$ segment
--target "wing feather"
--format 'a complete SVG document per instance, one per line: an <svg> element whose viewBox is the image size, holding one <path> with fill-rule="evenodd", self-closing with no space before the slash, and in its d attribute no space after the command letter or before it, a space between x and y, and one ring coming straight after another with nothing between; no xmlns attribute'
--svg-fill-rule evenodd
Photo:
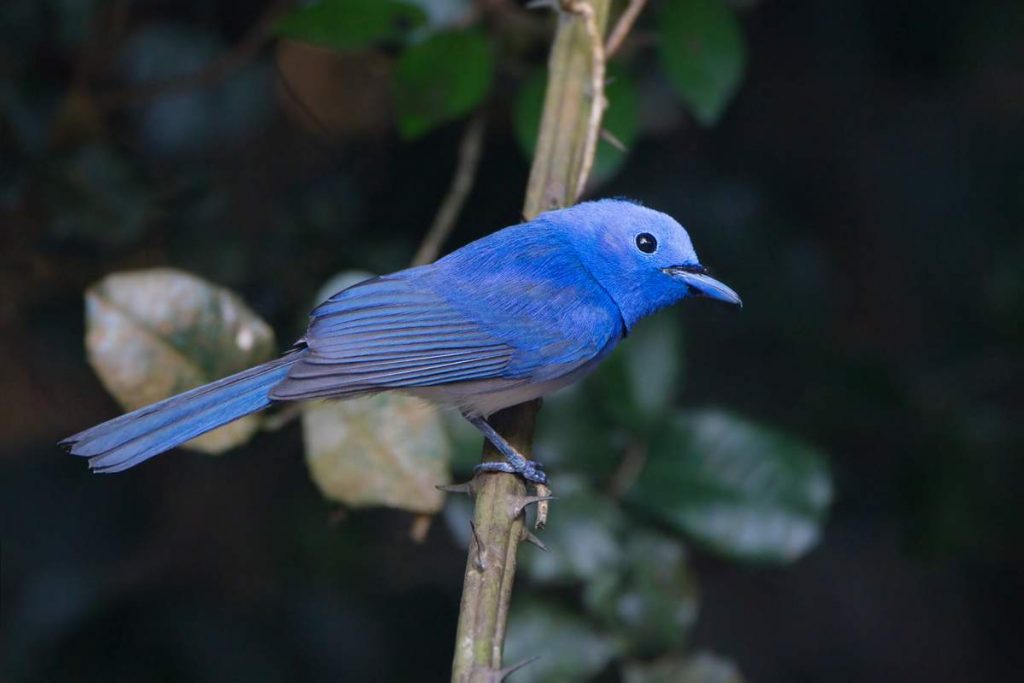
<svg viewBox="0 0 1024 683"><path fill-rule="evenodd" d="M293 366L284 380L274 388L271 398L282 400L322 397L340 397L386 389L413 388L500 377L511 361L515 350L511 346L487 333L476 323L437 295L414 288L402 278L389 277L373 279L342 291L314 310L310 326L304 341L310 351Z"/></svg>

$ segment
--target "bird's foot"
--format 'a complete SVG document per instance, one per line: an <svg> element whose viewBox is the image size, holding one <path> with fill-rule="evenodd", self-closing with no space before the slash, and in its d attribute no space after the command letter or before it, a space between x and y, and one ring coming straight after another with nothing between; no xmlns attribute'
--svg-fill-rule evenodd
<svg viewBox="0 0 1024 683"><path fill-rule="evenodd" d="M479 464L474 468L474 472L498 472L516 474L523 477L527 481L543 485L547 483L548 479L547 475L543 471L543 465L534 461L523 458L514 462L487 462Z"/></svg>

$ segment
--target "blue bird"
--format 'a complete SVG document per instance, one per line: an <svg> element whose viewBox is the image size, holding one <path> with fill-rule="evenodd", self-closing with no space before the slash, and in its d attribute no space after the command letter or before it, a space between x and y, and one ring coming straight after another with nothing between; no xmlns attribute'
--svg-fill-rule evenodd
<svg viewBox="0 0 1024 683"><path fill-rule="evenodd" d="M531 482L546 483L546 476L538 464L523 457L489 425L487 417L500 409L551 393L589 374L642 318L687 297L706 297L741 306L735 291L710 276L698 260L686 230L667 215L626 200L605 199L545 213L531 221L509 227L467 245L431 264L370 279L338 292L313 310L306 334L283 357L155 403L76 434L60 443L73 454L88 457L93 472L115 472L127 469L202 434L278 402L317 398L342 399L394 389L457 408L507 459L478 466L484 471L515 472Z"/></svg>

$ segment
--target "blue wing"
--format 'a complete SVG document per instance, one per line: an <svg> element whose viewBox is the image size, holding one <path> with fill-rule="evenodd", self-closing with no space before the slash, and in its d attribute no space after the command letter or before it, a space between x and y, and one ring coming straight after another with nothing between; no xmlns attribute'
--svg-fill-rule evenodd
<svg viewBox="0 0 1024 683"><path fill-rule="evenodd" d="M424 387L457 382L501 377L513 356L514 348L489 334L432 291L414 287L403 276L376 278L339 292L313 311L311 323L304 340L309 352L290 369L287 377L270 392L273 400L290 400L323 397L342 397L387 389Z"/></svg>

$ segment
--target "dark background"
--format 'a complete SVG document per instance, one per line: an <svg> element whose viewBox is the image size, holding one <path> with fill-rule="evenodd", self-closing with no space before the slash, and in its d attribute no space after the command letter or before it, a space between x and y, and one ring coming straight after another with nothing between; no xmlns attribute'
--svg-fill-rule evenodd
<svg viewBox="0 0 1024 683"><path fill-rule="evenodd" d="M829 453L838 495L820 547L791 567L740 566L694 551L703 599L694 645L725 654L753 681L1010 680L1021 673L1019 612L1023 545L1019 488L1024 479L1024 266L1024 7L1018 2L794 2L760 1L742 15L751 63L738 97L717 126L699 129L666 97L644 111L647 126L619 173L596 194L630 196L675 216L689 228L705 262L745 297L742 316L695 304L681 307L688 347L685 406L723 405L798 434ZM0 323L4 368L0 374L1 494L4 680L445 680L449 665L465 553L437 523L423 546L407 540L408 514L391 511L354 512L339 522L307 477L295 424L218 459L170 454L120 476L98 477L54 447L56 440L118 412L84 360L82 291L107 272L171 264L233 288L287 340L299 334L314 291L332 274L350 268L387 272L406 265L451 181L462 124L456 123L412 143L400 142L373 86L372 58L332 73L357 100L320 106L330 131L309 125L275 80L276 47L261 49L234 79L249 79L206 130L184 134L137 103L81 112L67 96L97 43L118 55L96 76L103 87L119 87L118 70L154 60L152 44L130 42L135 30L160 25L199 27L217 49L237 43L261 14L263 2L130 2L122 45L89 36L104 3L8 1L0 12ZM488 103L488 131L478 181L447 249L517 221L529 165L510 130L508 103L498 91Z"/></svg>

